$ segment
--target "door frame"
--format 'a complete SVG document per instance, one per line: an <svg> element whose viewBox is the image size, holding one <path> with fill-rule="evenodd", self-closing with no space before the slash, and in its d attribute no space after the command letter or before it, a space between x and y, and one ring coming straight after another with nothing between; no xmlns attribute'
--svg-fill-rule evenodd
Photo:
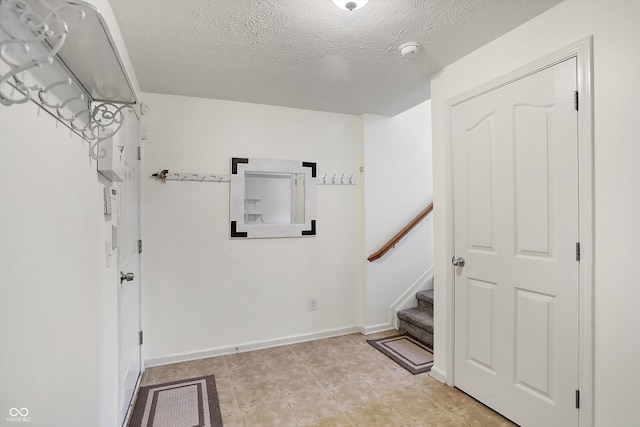
<svg viewBox="0 0 640 427"><path fill-rule="evenodd" d="M141 384L142 376L144 372L144 361L142 351L142 343L138 344L139 350L138 357L139 369L133 391L128 401L120 402L121 393L125 391L121 387L120 366L120 350L122 327L120 310L122 286L128 286L120 280L120 271L127 271L120 263L120 251L124 249L119 244L116 259L115 277L118 290L116 298L116 307L117 329L116 333L117 349L116 375L117 379L117 418L119 423L122 409L121 402L126 406L122 420L122 427L127 425L133 412L134 406ZM140 156L135 156L135 150L139 150L142 144L141 133L142 120L139 108L132 108L132 115L130 119L135 118L136 136L135 140L130 142L131 146L129 152L133 152L132 161L136 163L137 173L135 182L137 203L138 207L136 218L137 238L135 242L135 254L137 258L138 268L136 279L138 284L137 295L138 299L137 310L137 330L142 332L142 255L137 244L142 239L141 216L141 189L142 167ZM118 215L120 215L122 206L125 202L122 197L122 188L126 181L118 184L119 197L118 204ZM121 231L122 220L118 217L118 226ZM129 129L122 129L123 133ZM120 243L124 240L119 238Z"/></svg>
<svg viewBox="0 0 640 427"><path fill-rule="evenodd" d="M579 264L578 333L579 347L578 351L580 403L579 420L579 427L593 427L594 421L594 244L594 171L593 92L593 37L589 36L551 54L446 101L445 112L446 200L446 244L445 253L446 259L451 259L455 252L453 186L451 110L456 105L572 58L577 59L577 86L579 94L578 127L579 217L580 260ZM453 387L455 383L455 305L454 294L455 276L452 267L445 269L446 297L446 353L444 382Z"/></svg>

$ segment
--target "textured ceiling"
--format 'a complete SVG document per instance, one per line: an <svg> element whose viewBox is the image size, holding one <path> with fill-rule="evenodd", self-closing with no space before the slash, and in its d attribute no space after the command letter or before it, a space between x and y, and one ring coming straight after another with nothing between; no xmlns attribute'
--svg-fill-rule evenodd
<svg viewBox="0 0 640 427"><path fill-rule="evenodd" d="M562 0L371 0L364 8L351 12L338 9L331 0L110 0L143 91L230 100L353 114L370 113L392 116L429 98L429 75L551 7ZM408 41L418 41L422 47L415 57L401 57L397 46Z"/></svg>

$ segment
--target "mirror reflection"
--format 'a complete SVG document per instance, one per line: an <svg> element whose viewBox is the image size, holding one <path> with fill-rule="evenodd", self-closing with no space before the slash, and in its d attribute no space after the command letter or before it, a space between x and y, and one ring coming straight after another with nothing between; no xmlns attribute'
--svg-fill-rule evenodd
<svg viewBox="0 0 640 427"><path fill-rule="evenodd" d="M245 171L244 224L305 224L305 173L292 173Z"/></svg>
<svg viewBox="0 0 640 427"><path fill-rule="evenodd" d="M230 167L230 195L229 230L231 239L250 238L283 238L316 236L316 163L305 161L232 157Z"/></svg>

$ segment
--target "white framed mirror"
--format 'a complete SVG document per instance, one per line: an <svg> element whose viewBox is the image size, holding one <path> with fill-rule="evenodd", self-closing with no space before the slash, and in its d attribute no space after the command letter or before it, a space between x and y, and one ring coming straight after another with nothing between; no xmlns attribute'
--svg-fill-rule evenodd
<svg viewBox="0 0 640 427"><path fill-rule="evenodd" d="M231 161L230 188L230 238L275 238L316 236L316 163L299 161L233 157Z"/></svg>

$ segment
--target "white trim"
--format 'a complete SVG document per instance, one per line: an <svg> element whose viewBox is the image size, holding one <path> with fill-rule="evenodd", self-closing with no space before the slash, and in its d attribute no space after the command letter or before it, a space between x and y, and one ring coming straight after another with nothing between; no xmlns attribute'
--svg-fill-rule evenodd
<svg viewBox="0 0 640 427"><path fill-rule="evenodd" d="M445 321L446 323L446 337L445 341L446 349L446 357L444 370L436 366L436 362L435 358L432 372L434 369L444 377L444 382L453 388L455 378L454 374L455 358L455 336L454 281L453 268L450 267L445 269L446 291L445 297L446 305ZM445 108L445 158L447 171L447 175L445 184L446 190L446 212L449 212L445 226L445 231L446 235L445 260L453 259L454 255L455 245L453 206L453 164L451 142L451 106L448 102ZM441 298L434 293L434 299ZM434 337L438 330L434 328Z"/></svg>
<svg viewBox="0 0 640 427"><path fill-rule="evenodd" d="M394 325L390 323L382 323L374 325L361 327L359 330L363 335L369 335L381 332L383 332L396 329Z"/></svg>
<svg viewBox="0 0 640 427"><path fill-rule="evenodd" d="M389 323L397 329L398 325L397 313L402 310L407 308L414 307L416 304L415 294L419 291L424 290L433 289L433 285L434 271L432 266L420 276L397 300L392 303L389 309Z"/></svg>
<svg viewBox="0 0 640 427"><path fill-rule="evenodd" d="M133 410L135 406L142 381L142 377L144 370L142 368L138 376L132 397L125 415L122 426L128 426L131 418L133 414Z"/></svg>
<svg viewBox="0 0 640 427"><path fill-rule="evenodd" d="M446 383L447 377L446 378L446 373L434 366L433 366L429 373L430 376L438 381L442 383Z"/></svg>
<svg viewBox="0 0 640 427"><path fill-rule="evenodd" d="M580 397L579 426L584 427L592 427L594 423L594 376L595 332L594 327L595 315L594 304L595 280L595 247L594 243L595 227L594 142L593 89L593 36L576 45L578 65L577 82L580 98L578 115L579 165L579 235L581 247L581 260L579 266L579 381Z"/></svg>
<svg viewBox="0 0 640 427"><path fill-rule="evenodd" d="M251 351L275 347L292 344L345 335L361 332L362 328L356 326L323 331L312 333L295 335L271 340L249 342L241 344L214 348L206 350L184 353L179 353L167 356L151 358L145 360L145 368L165 365L169 364L196 360L218 356Z"/></svg>
<svg viewBox="0 0 640 427"><path fill-rule="evenodd" d="M581 245L581 260L579 266L579 385L581 401L579 415L579 427L590 427L594 426L594 350L595 346L594 329L594 175L593 88L592 74L593 66L593 38L590 36L569 46L465 93L449 100L445 104L445 152L447 172L446 187L447 218L446 223L446 259L450 259L454 253L454 210L453 199L451 137L451 109L457 104L550 67L573 57L577 58L577 83L580 99L578 116L579 184L579 237ZM445 275L446 287L446 356L444 370L439 365L432 368L434 378L443 379L449 385L453 385L455 380L454 315L455 306L453 269L448 268Z"/></svg>

